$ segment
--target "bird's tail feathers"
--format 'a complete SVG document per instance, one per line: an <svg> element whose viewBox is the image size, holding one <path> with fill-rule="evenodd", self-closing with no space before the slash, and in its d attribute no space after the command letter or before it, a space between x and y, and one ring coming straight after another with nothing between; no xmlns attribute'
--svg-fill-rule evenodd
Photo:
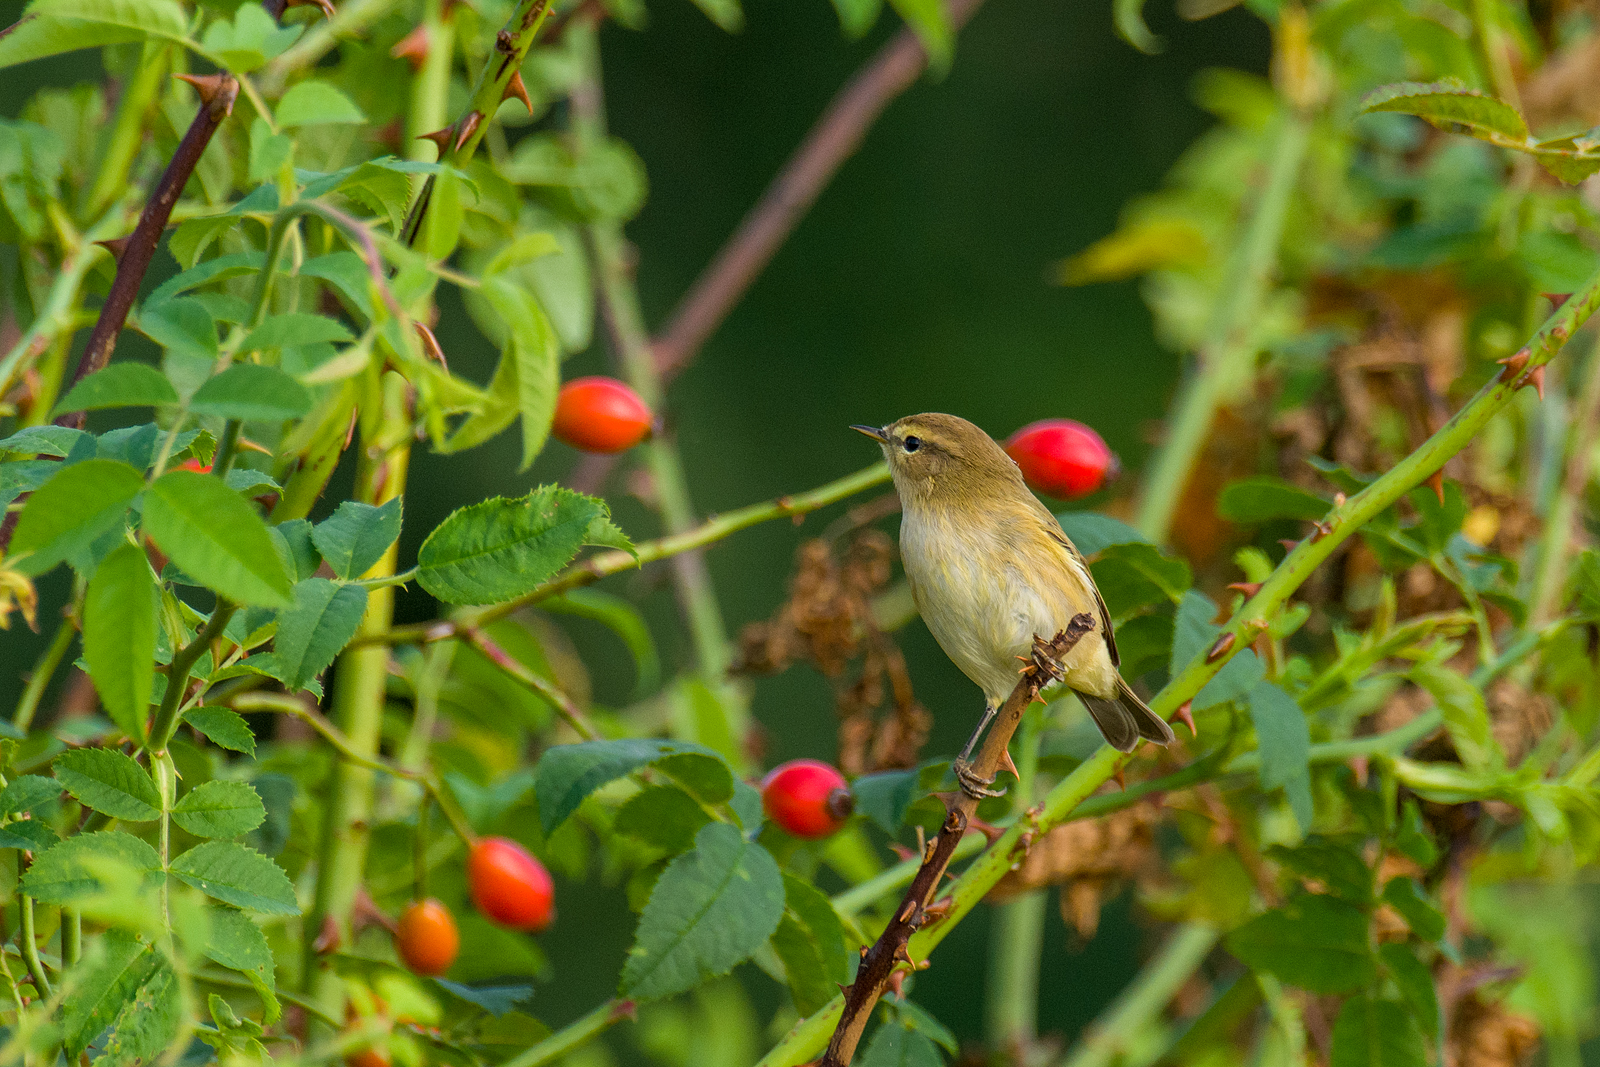
<svg viewBox="0 0 1600 1067"><path fill-rule="evenodd" d="M1169 724L1153 712L1133 691L1124 680L1119 677L1116 698L1103 698L1080 692L1078 694L1105 740L1119 751L1130 751L1141 737L1159 744L1168 744L1176 738Z"/></svg>

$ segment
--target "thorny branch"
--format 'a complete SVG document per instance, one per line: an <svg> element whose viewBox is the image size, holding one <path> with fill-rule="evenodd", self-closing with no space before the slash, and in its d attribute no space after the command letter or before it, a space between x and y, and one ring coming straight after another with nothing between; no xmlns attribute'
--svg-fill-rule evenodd
<svg viewBox="0 0 1600 1067"><path fill-rule="evenodd" d="M948 812L937 838L932 842L897 911L877 941L864 952L855 982L847 989L843 1011L820 1067L846 1067L850 1062L877 1002L901 965L918 968L908 951L909 940L919 929L938 919L943 912L932 900L977 807L977 798L964 791L941 795ZM993 778L1001 768L1010 767L1008 744L1027 707L1036 700L1042 687L1059 678L1059 662L1096 623L1091 615L1079 614L1049 642L1035 637L1031 661L1023 670L1022 676L1000 710L972 767L980 778Z"/></svg>
<svg viewBox="0 0 1600 1067"><path fill-rule="evenodd" d="M230 114L240 86L230 74L216 74L203 77L181 76L195 86L201 98L201 106L141 214L135 229L119 252L115 277L74 377L73 385L107 365L174 207L199 160L223 120ZM84 411L65 413L56 424L81 429L85 420Z"/></svg>

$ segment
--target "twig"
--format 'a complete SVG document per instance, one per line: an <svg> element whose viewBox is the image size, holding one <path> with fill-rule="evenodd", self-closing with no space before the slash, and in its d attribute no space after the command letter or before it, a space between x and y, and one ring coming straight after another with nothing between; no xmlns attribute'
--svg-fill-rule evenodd
<svg viewBox="0 0 1600 1067"><path fill-rule="evenodd" d="M879 463L805 493L784 496L712 518L690 531L638 544L634 553L619 550L600 553L577 564L563 574L510 601L454 620L395 627L381 633L358 636L354 643L423 643L456 638L467 628L485 626L522 608L575 588L586 586L605 577L713 543L750 526L782 517L796 518L889 480L887 466Z"/></svg>
<svg viewBox="0 0 1600 1067"><path fill-rule="evenodd" d="M23 956L39 997L48 998L52 995L52 988L39 955L36 937L35 920L35 906L33 897L23 893L19 899L20 921L19 935Z"/></svg>
<svg viewBox="0 0 1600 1067"><path fill-rule="evenodd" d="M582 711L568 694L512 657L478 627L467 627L459 633L465 641L487 657L498 668L543 697L572 728L586 741L598 739L599 735Z"/></svg>
<svg viewBox="0 0 1600 1067"><path fill-rule="evenodd" d="M870 127L894 99L912 85L925 69L929 57L920 41L909 28L903 28L844 85L714 259L692 285L652 348L662 379L670 379L687 365L752 284L842 165L857 150ZM983 0L951 0L947 15L954 30L971 19Z"/></svg>
<svg viewBox="0 0 1600 1067"><path fill-rule="evenodd" d="M873 1009L896 969L903 963L916 967L907 946L915 931L937 918L929 905L979 802L975 795L962 791L944 796L948 814L893 918L877 941L863 955L855 982L847 989L843 1011L820 1067L844 1067L850 1063ZM996 717L972 768L980 778L991 778L1010 762L1006 748L1026 708L1036 700L1041 687L1059 675L1058 663L1095 624L1093 616L1082 614L1075 616L1066 629L1049 642L1035 638L1032 660Z"/></svg>
<svg viewBox="0 0 1600 1067"><path fill-rule="evenodd" d="M223 120L230 114L240 86L232 75L220 74L194 79L202 104L141 214L134 231L119 256L115 277L74 377L73 385L107 365L172 211L199 160ZM87 416L81 411L66 413L55 422L60 425L81 429Z"/></svg>
<svg viewBox="0 0 1600 1067"><path fill-rule="evenodd" d="M219 600L206 624L201 628L193 640L175 653L167 670L166 687L162 702L151 724L147 747L154 753L164 752L178 721L177 715L187 689L191 670L213 641L222 634L229 621L237 609L236 605Z"/></svg>

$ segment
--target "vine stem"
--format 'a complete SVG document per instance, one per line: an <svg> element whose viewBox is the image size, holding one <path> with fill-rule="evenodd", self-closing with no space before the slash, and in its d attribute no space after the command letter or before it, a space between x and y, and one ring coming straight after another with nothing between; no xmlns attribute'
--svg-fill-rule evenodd
<svg viewBox="0 0 1600 1067"><path fill-rule="evenodd" d="M1219 931L1208 924L1195 922L1179 926L1154 958L1147 963L1134 981L1087 1030L1078 1048L1062 1063L1060 1067L1110 1067L1137 1040L1147 1034L1171 999L1203 962L1219 939Z"/></svg>
<svg viewBox="0 0 1600 1067"><path fill-rule="evenodd" d="M193 640L175 653L167 669L166 687L160 707L150 726L148 749L158 756L164 753L178 722L178 712L187 689L192 668L212 642L221 635L236 609L236 605L220 600L207 621Z"/></svg>
<svg viewBox="0 0 1600 1067"><path fill-rule="evenodd" d="M462 613L457 619L395 627L381 634L358 636L356 640L391 644L424 643L457 638L468 629L485 626L527 606L618 573L714 543L751 526L781 518L798 519L818 509L889 481L888 465L880 462L805 493L783 496L707 519L696 528L636 545L633 552L614 550L597 554L573 566L564 573L507 602L480 611Z"/></svg>
<svg viewBox="0 0 1600 1067"><path fill-rule="evenodd" d="M220 124L231 112L239 88L237 79L225 74L212 76L199 87L201 106L179 144L118 259L116 275L74 376L73 384L107 365L172 211L184 187ZM56 424L82 429L85 419L84 411L64 413Z"/></svg>
<svg viewBox="0 0 1600 1067"><path fill-rule="evenodd" d="M1267 176L1257 206L1226 268L1224 284L1198 350L1195 370L1184 388L1170 430L1154 458L1140 500L1135 526L1149 539L1160 544L1167 539L1181 497L1200 455L1217 410L1248 383L1255 351L1250 341L1253 321L1263 302L1284 230L1288 206L1309 143L1310 119L1291 109L1281 116L1277 134L1269 151Z"/></svg>
<svg viewBox="0 0 1600 1067"><path fill-rule="evenodd" d="M22 893L19 897L20 923L19 934L23 956L39 996L49 998L52 994L52 988L39 955L36 938L35 919L35 905L33 897Z"/></svg>
<svg viewBox="0 0 1600 1067"><path fill-rule="evenodd" d="M1219 640L1220 653L1199 652L1149 704L1168 719L1199 691L1239 650L1248 646L1311 573L1348 538L1440 468L1511 402L1517 391L1531 383L1530 374L1553 358L1600 304L1600 273L1594 275L1543 323L1529 344L1508 360L1506 367L1417 449L1360 492L1330 511L1313 535L1299 542L1255 593L1233 615ZM925 958L1006 873L1026 832L1038 836L1069 818L1129 757L1103 745L1049 792L1041 807L1015 823L956 879L948 896L949 909L942 919L917 931L908 947L913 958ZM813 1058L835 1026L845 1003L842 996L799 1023L760 1061L759 1067L790 1067Z"/></svg>

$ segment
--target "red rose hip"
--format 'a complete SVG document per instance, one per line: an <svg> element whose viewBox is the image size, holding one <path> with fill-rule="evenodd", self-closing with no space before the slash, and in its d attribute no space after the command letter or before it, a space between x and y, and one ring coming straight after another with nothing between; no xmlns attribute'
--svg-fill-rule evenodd
<svg viewBox="0 0 1600 1067"><path fill-rule="evenodd" d="M458 954L460 941L457 926L451 913L440 901L431 898L409 904L398 921L395 937L397 952L409 970L421 976L438 976L447 972Z"/></svg>
<svg viewBox="0 0 1600 1067"><path fill-rule="evenodd" d="M1073 499L1093 493L1115 478L1119 470L1119 462L1099 434L1086 425L1070 419L1048 419L1032 423L1019 430L1006 442L1005 450L1018 465L1027 483L1039 492L1060 499Z"/></svg>
<svg viewBox="0 0 1600 1067"><path fill-rule="evenodd" d="M480 839L471 849L467 863L467 872L470 894L477 909L490 920L504 927L531 932L543 931L554 918L553 885L550 875L542 863L516 842L499 836Z"/></svg>
<svg viewBox="0 0 1600 1067"><path fill-rule="evenodd" d="M638 395L624 383L610 377L592 376L579 378L566 383L560 390L552 430L556 438L580 450L596 453L617 453L632 448L650 434L653 415Z"/></svg>
<svg viewBox="0 0 1600 1067"><path fill-rule="evenodd" d="M812 759L800 759L783 764L772 770L762 782L763 807L768 818L792 835L810 840L829 836L841 827L853 810L854 799L842 774L833 766Z"/></svg>

